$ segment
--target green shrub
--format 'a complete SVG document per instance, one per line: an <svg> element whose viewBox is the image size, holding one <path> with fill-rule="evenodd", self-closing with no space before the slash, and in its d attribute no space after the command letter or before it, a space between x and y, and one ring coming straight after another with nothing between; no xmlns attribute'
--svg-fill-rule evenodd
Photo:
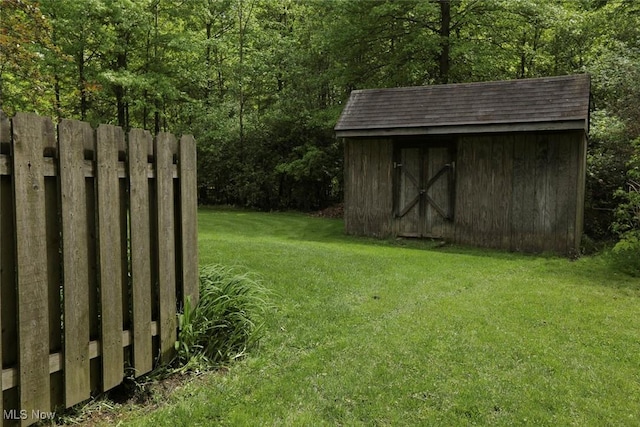
<svg viewBox="0 0 640 427"><path fill-rule="evenodd" d="M231 269L220 265L209 265L200 269L200 300L195 308L186 300L183 312L179 317L179 335L176 344L178 361L184 370L201 369L217 365L243 357L249 349L257 344L261 336L266 312L269 306L267 289L258 280L247 274L238 274Z"/></svg>
<svg viewBox="0 0 640 427"><path fill-rule="evenodd" d="M624 237L616 244L609 255L611 264L615 269L630 275L640 277L640 231L627 232Z"/></svg>
<svg viewBox="0 0 640 427"><path fill-rule="evenodd" d="M597 241L603 241L618 237L611 228L611 224L615 220L614 215L615 208L621 202L615 195L617 190L625 186L627 165L633 151L625 125L624 121L611 112L601 109L592 113L587 158L587 163L585 197L584 228L585 234Z"/></svg>
<svg viewBox="0 0 640 427"><path fill-rule="evenodd" d="M619 236L620 240L613 249L611 255L611 259L614 266L622 271L635 276L640 276L640 139L636 139L633 144L635 151L628 164L627 179L627 190L620 189L616 192L616 196L621 202L616 210L615 216L616 220L612 225L612 230Z"/></svg>

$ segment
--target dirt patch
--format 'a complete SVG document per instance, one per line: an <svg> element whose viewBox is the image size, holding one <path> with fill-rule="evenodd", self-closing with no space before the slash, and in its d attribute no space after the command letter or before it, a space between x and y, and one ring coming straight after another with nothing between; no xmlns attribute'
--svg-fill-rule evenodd
<svg viewBox="0 0 640 427"><path fill-rule="evenodd" d="M121 423L127 415L136 412L141 414L153 411L169 401L169 397L176 391L183 387L188 383L204 378L208 374L218 374L222 375L226 374L226 369L220 369L216 371L209 371L201 374L176 372L162 378L129 380L105 394L99 396L84 405L71 409L60 416L55 425L106 426Z"/></svg>
<svg viewBox="0 0 640 427"><path fill-rule="evenodd" d="M344 217L344 204L338 204L309 214L314 217L341 219Z"/></svg>

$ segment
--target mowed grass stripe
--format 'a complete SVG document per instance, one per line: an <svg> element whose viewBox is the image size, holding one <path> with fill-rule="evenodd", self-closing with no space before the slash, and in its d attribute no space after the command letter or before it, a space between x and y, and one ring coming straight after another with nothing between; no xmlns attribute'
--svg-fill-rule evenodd
<svg viewBox="0 0 640 427"><path fill-rule="evenodd" d="M586 258L573 262L559 258L513 254L458 247L437 248L430 242L363 239L343 235L341 221L311 217L293 213L257 213L242 211L201 209L199 217L200 263L218 263L257 273L274 293L276 308L269 319L261 347L242 362L233 365L225 375L212 374L181 389L167 405L152 413L127 417L126 424L139 425L599 425L607 424L630 425L640 424L640 329L638 280L612 272L600 258Z"/></svg>

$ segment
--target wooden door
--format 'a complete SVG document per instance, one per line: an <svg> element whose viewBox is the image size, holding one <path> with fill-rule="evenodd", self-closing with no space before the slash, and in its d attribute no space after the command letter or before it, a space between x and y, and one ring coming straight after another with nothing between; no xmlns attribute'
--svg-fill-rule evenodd
<svg viewBox="0 0 640 427"><path fill-rule="evenodd" d="M421 216L423 173L422 150L419 148L402 148L399 153L399 157L398 161L394 163L396 170L397 181L396 190L396 207L395 216L397 220L397 235L405 237L421 237Z"/></svg>
<svg viewBox="0 0 640 427"><path fill-rule="evenodd" d="M395 163L396 175L395 215L397 235L405 237L429 237L436 238L447 237L453 217L453 209L455 185L454 181L455 173L454 150L449 146L442 145L438 146L403 147L398 150Z"/></svg>

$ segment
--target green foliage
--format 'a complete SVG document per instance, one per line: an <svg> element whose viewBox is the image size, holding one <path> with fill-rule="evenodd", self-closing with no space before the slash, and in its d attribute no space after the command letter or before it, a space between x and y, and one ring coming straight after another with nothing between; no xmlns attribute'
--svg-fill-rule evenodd
<svg viewBox="0 0 640 427"><path fill-rule="evenodd" d="M342 148L340 143L333 138L331 121L335 121L335 113L314 112L305 114L290 111L291 106L279 104L259 118L254 116L245 121L243 144L238 146L235 137L239 129L229 120L225 120L221 114L212 115L212 120L218 120L226 126L207 131L207 138L198 140L200 202L206 204L231 204L268 210L275 209L296 209L307 210L321 208L341 200L341 182Z"/></svg>
<svg viewBox="0 0 640 427"><path fill-rule="evenodd" d="M627 173L628 181L625 189L619 189L615 194L621 201L616 210L615 220L612 225L613 231L619 236L620 240L612 249L610 257L613 265L622 271L635 276L640 276L640 138L634 142L635 151L628 164L629 169Z"/></svg>
<svg viewBox="0 0 640 427"><path fill-rule="evenodd" d="M615 195L622 200L616 210L616 220L612 225L613 231L621 237L623 237L628 233L632 233L640 230L640 182L630 179L628 183L628 190L618 190Z"/></svg>
<svg viewBox="0 0 640 427"><path fill-rule="evenodd" d="M192 307L188 299L185 303L183 312L179 317L179 335L176 344L178 362L183 370L197 370L225 363L242 357L257 344L261 336L264 319L269 306L266 288L256 279L247 274L238 274L229 268L218 265L208 265L200 269L200 299L196 308Z"/></svg>
<svg viewBox="0 0 640 427"><path fill-rule="evenodd" d="M555 0L453 0L449 2L372 0L301 1L289 0L188 0L177 2L153 0L43 0L36 2L4 0L0 13L0 105L9 115L23 109L68 118L78 118L92 122L193 134L198 142L199 202L237 205L264 209L320 209L342 200L342 148L331 131L350 92L354 89L509 79L586 72L593 76L593 134L589 145L585 229L593 239L611 238L610 225L617 202L612 193L622 185L624 165L630 158L630 142L640 136L640 103L640 6L627 0L559 2Z"/></svg>
<svg viewBox="0 0 640 427"><path fill-rule="evenodd" d="M640 230L634 230L625 233L621 239L613 248L609 254L608 257L612 267L616 270L626 273L632 276L640 277Z"/></svg>
<svg viewBox="0 0 640 427"><path fill-rule="evenodd" d="M15 0L3 0L0 6L0 107L10 116L19 111L33 111L43 114L50 114L54 111L53 76L45 67L45 59L48 55L56 53L56 49L51 40L51 24L43 14L38 3Z"/></svg>
<svg viewBox="0 0 640 427"><path fill-rule="evenodd" d="M617 190L625 185L625 172L627 168L626 164L631 156L632 150L628 137L626 126L620 118L603 109L593 112L591 116L591 132L587 157L586 191L585 206L585 233L593 239L600 240L606 240L614 238L615 234L611 227L619 200L615 195Z"/></svg>

